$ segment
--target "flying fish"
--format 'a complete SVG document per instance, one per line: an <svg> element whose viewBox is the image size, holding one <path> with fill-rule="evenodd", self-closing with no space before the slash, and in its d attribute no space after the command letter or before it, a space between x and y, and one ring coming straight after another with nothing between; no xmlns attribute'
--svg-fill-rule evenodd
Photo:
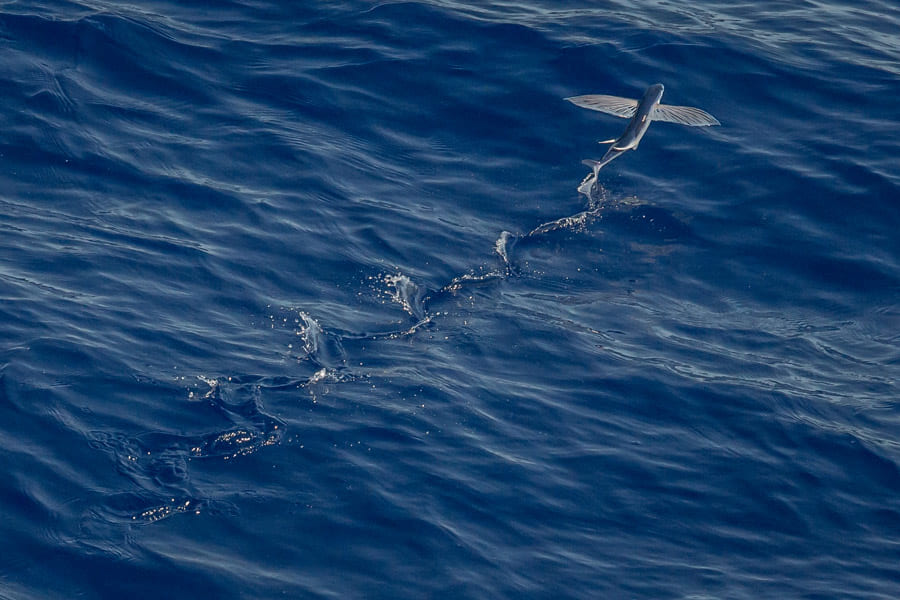
<svg viewBox="0 0 900 600"><path fill-rule="evenodd" d="M598 142L612 145L600 161L588 160L584 163L593 168L595 174L602 167L628 150L636 150L651 121L663 121L692 126L711 126L720 125L719 121L707 112L693 107L665 105L659 104L665 88L660 82L649 86L642 98L638 100L608 95L585 95L565 98L570 102L580 107L602 112L631 120L622 135L617 138Z"/></svg>

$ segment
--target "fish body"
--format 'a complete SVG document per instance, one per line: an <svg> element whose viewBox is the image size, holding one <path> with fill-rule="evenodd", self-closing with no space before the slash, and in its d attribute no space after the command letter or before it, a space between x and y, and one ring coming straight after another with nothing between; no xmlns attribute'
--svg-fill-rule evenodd
<svg viewBox="0 0 900 600"><path fill-rule="evenodd" d="M663 83L650 85L640 100L604 95L588 95L565 98L580 107L598 111L625 118L631 118L625 130L618 138L601 142L611 144L610 148L599 161L586 161L594 168L595 172L628 150L636 150L640 142L653 120L672 122L692 126L707 126L720 125L719 121L707 112L691 107L664 105L660 103L664 90Z"/></svg>
<svg viewBox="0 0 900 600"><path fill-rule="evenodd" d="M610 149L615 151L636 150L642 138L650 126L652 110L660 103L664 90L664 85L657 83L649 87L638 104L634 115L622 135L614 141Z"/></svg>

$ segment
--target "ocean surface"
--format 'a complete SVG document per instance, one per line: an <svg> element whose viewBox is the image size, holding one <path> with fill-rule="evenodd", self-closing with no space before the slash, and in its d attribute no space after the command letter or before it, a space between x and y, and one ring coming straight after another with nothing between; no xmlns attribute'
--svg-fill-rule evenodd
<svg viewBox="0 0 900 600"><path fill-rule="evenodd" d="M888 0L729 2L723 0L342 2L0 1L0 599L239 598L429 598L896 599L900 589L900 7ZM628 121L574 106L563 98L590 93L638 98L654 82L666 84L664 103L699 107L720 119L720 128L653 123L640 145L587 180L583 159L598 159Z"/></svg>

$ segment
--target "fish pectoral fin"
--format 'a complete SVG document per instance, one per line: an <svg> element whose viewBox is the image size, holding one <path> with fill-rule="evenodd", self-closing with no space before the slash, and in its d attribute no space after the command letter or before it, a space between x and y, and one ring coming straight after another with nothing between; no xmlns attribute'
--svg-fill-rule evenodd
<svg viewBox="0 0 900 600"><path fill-rule="evenodd" d="M614 138L612 139L602 141L598 141L599 144L611 144L616 142L618 138Z"/></svg>
<svg viewBox="0 0 900 600"><path fill-rule="evenodd" d="M580 107L605 113L624 118L631 118L636 112L638 104L638 100L606 95L583 95L579 96L564 98L568 101Z"/></svg>
<svg viewBox="0 0 900 600"><path fill-rule="evenodd" d="M612 149L618 151L624 151L637 148L637 145L635 145L631 147L627 146L623 147L617 147L613 146Z"/></svg>
<svg viewBox="0 0 900 600"><path fill-rule="evenodd" d="M700 109L692 107L663 105L661 104L654 107L650 114L650 118L655 121L671 122L691 126L711 126L720 125L720 122L710 114Z"/></svg>

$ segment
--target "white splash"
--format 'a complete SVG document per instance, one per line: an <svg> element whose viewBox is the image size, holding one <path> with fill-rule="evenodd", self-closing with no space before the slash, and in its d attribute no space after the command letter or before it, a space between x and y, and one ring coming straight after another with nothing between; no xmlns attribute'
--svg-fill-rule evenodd
<svg viewBox="0 0 900 600"><path fill-rule="evenodd" d="M300 335L303 342L303 350L309 357L317 354L320 341L323 335L323 330L317 321L307 313L303 311L296 311L302 321L300 329L296 332Z"/></svg>
<svg viewBox="0 0 900 600"><path fill-rule="evenodd" d="M410 315L418 318L422 317L421 310L417 310L416 303L419 292L419 288L410 278L402 274L398 273L393 275L384 275L383 282L388 285L388 293L392 300L397 303Z"/></svg>
<svg viewBox="0 0 900 600"><path fill-rule="evenodd" d="M495 243L495 251L501 258L506 266L510 266L507 247L509 239L512 234L510 232L503 230Z"/></svg>

